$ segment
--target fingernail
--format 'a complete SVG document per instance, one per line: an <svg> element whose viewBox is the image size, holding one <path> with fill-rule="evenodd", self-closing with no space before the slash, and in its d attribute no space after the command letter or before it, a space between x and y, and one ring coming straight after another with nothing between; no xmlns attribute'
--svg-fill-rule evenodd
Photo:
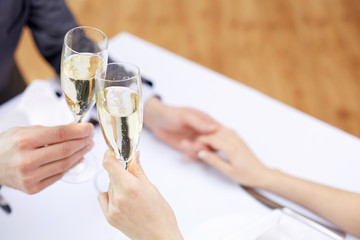
<svg viewBox="0 0 360 240"><path fill-rule="evenodd" d="M206 157L206 151L202 150L198 152L197 157L200 159L205 159Z"/></svg>

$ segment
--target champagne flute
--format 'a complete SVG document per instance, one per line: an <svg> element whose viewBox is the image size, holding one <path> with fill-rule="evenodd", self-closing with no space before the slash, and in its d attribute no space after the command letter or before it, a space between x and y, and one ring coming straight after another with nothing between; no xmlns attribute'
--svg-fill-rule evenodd
<svg viewBox="0 0 360 240"><path fill-rule="evenodd" d="M103 77L98 73L96 77L96 101L99 120L103 135L109 148L115 157L121 162L126 170L128 167L128 163L136 153L141 135L143 123L142 85L139 68L134 65L126 63L109 63L106 68L105 77ZM99 188L99 182L104 181L108 184L104 171L98 175L96 185L99 191L105 191L108 185Z"/></svg>
<svg viewBox="0 0 360 240"><path fill-rule="evenodd" d="M108 37L101 31L93 27L81 26L72 29L67 32L64 38L61 61L61 85L68 106L74 116L76 123L80 123L85 116L95 104L95 74L99 72L99 76L105 72L108 55ZM85 181L94 176L97 166L96 159L89 154L85 156L85 160L70 170L63 178L64 182L77 183Z"/></svg>

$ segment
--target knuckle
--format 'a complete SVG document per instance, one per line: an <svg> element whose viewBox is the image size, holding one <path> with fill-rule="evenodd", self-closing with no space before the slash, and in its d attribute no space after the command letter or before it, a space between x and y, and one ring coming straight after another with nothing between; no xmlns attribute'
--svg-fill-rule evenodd
<svg viewBox="0 0 360 240"><path fill-rule="evenodd" d="M56 128L55 127L54 133L54 137L55 135L56 139L60 140L60 141L65 139L66 135L66 130L64 126L60 126Z"/></svg>
<svg viewBox="0 0 360 240"><path fill-rule="evenodd" d="M24 177L21 179L21 183L23 187L26 191L28 194L32 189L33 191L34 185L34 183L35 181L33 177Z"/></svg>
<svg viewBox="0 0 360 240"><path fill-rule="evenodd" d="M20 128L19 130L15 130L15 131L13 135L12 141L16 147L17 148L20 150L23 150L29 147L33 140L31 137L24 136L24 135Z"/></svg>
<svg viewBox="0 0 360 240"><path fill-rule="evenodd" d="M72 148L70 144L63 144L61 148L61 153L63 156L67 156L71 155L72 152Z"/></svg>
<svg viewBox="0 0 360 240"><path fill-rule="evenodd" d="M36 192L32 190L32 188L27 189L26 187L25 192L26 193L30 195L36 194L34 193Z"/></svg>
<svg viewBox="0 0 360 240"><path fill-rule="evenodd" d="M27 171L28 173L30 169L31 171L32 166L32 162L33 162L31 159L27 158L22 158L22 159L19 164L18 168L20 172L22 175L26 175Z"/></svg>
<svg viewBox="0 0 360 240"><path fill-rule="evenodd" d="M42 189L36 185L33 186L28 188L26 188L26 193L30 195L33 195L40 192Z"/></svg>
<svg viewBox="0 0 360 240"><path fill-rule="evenodd" d="M121 208L125 203L125 198L123 197L116 197L118 198L114 199L113 204L110 204L109 207L109 214L110 212L112 216L114 216L120 214L121 210Z"/></svg>
<svg viewBox="0 0 360 240"><path fill-rule="evenodd" d="M66 160L61 161L60 166L60 170L63 171L64 171L70 168L71 166L71 161L70 159L66 159Z"/></svg>
<svg viewBox="0 0 360 240"><path fill-rule="evenodd" d="M131 182L130 182L123 188L125 189L123 189L126 196L131 197L135 197L137 194L137 189L136 184L135 184ZM120 201L123 199L119 199Z"/></svg>

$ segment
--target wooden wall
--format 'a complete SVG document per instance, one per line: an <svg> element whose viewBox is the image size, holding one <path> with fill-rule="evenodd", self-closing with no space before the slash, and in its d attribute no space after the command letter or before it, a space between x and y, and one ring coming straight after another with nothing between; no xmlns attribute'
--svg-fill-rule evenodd
<svg viewBox="0 0 360 240"><path fill-rule="evenodd" d="M296 108L354 135L360 137L360 0L354 0L147 0L67 0L80 25L89 25L100 28L110 37L121 31L129 32L245 84ZM30 36L29 31L25 29L16 57L22 71L28 82L35 78L50 78L54 73L39 55Z"/></svg>

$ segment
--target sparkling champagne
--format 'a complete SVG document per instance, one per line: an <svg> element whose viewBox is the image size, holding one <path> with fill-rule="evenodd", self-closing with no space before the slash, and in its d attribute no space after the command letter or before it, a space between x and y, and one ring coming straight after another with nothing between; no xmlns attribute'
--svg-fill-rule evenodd
<svg viewBox="0 0 360 240"><path fill-rule="evenodd" d="M140 107L140 99L138 94L134 91L126 87L112 86L104 89L104 90L97 93L97 105L99 120L105 141L110 149L116 156L119 159L126 162L130 160L134 155L140 140L142 128L142 115Z"/></svg>
<svg viewBox="0 0 360 240"><path fill-rule="evenodd" d="M64 93L66 101L70 109L74 115L77 122L81 121L81 119L93 106L95 102L95 75L96 71L104 72L104 62L102 58L98 56L89 54L76 54L70 56L64 60L61 71L61 81L62 89Z"/></svg>

